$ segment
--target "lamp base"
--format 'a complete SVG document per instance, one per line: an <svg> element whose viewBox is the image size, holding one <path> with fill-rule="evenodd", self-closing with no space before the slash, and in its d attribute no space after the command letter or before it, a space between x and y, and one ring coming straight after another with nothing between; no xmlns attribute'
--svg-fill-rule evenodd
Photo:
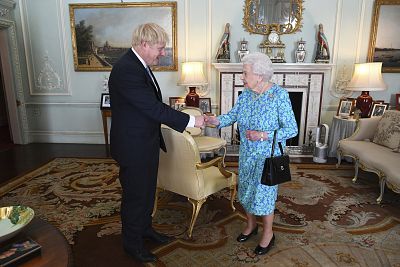
<svg viewBox="0 0 400 267"><path fill-rule="evenodd" d="M199 96L196 92L196 87L191 87L193 86L189 87L189 92L186 96L185 101L186 106L199 107Z"/></svg>
<svg viewBox="0 0 400 267"><path fill-rule="evenodd" d="M370 96L368 91L362 91L361 95L357 97L356 104L356 108L360 110L361 111L360 116L362 118L367 118L369 114L372 104L372 97Z"/></svg>

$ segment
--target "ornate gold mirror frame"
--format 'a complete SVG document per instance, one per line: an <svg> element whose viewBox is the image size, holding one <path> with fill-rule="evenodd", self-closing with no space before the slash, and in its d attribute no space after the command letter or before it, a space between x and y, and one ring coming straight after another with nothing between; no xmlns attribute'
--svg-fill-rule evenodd
<svg viewBox="0 0 400 267"><path fill-rule="evenodd" d="M244 10L243 26L248 32L252 33L268 35L272 28L276 30L278 34L289 34L298 31L302 26L303 0L246 0Z"/></svg>

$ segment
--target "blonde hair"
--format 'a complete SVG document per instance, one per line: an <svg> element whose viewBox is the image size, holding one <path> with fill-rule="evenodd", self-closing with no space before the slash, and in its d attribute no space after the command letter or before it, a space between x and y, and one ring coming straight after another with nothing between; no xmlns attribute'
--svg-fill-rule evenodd
<svg viewBox="0 0 400 267"><path fill-rule="evenodd" d="M153 23L145 23L147 24L142 24L137 27L133 32L132 39L132 47L137 46L141 44L143 42L147 42L151 45L160 44L166 44L169 40L168 34L166 32L162 27L157 24Z"/></svg>
<svg viewBox="0 0 400 267"><path fill-rule="evenodd" d="M252 70L254 74L260 75L263 76L264 81L270 81L273 75L273 70L272 63L269 57L265 54L258 52L254 52L244 56L242 60L243 64L248 64L252 66Z"/></svg>

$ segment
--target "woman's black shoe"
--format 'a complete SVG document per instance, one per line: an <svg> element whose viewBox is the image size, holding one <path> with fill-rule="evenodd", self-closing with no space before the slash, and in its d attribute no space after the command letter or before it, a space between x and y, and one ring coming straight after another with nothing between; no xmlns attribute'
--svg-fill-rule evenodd
<svg viewBox="0 0 400 267"><path fill-rule="evenodd" d="M259 245L257 245L256 249L255 247L254 253L258 255L263 255L267 253L272 247L274 244L275 238L274 234L272 238L270 241L270 242L267 247L262 247Z"/></svg>
<svg viewBox="0 0 400 267"><path fill-rule="evenodd" d="M252 231L250 234L246 235L241 233L237 238L236 240L239 242L244 242L248 240L252 235L257 235L258 231L258 225L256 225L256 226Z"/></svg>

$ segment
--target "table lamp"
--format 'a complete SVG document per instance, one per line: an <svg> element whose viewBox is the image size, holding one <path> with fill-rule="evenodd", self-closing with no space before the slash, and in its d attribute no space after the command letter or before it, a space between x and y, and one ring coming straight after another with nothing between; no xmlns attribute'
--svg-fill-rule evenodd
<svg viewBox="0 0 400 267"><path fill-rule="evenodd" d="M178 81L178 85L183 85L189 87L189 91L185 98L185 102L186 106L199 107L199 96L196 92L196 87L206 85L207 83L203 70L203 62L183 62L182 65L182 70L180 80Z"/></svg>
<svg viewBox="0 0 400 267"><path fill-rule="evenodd" d="M384 83L381 72L382 62L374 62L372 63L361 63L355 64L355 69L351 80L347 87L348 90L355 91L362 91L361 95L357 97L356 104L356 108L360 110L360 116L363 118L367 118L373 102L372 98L369 94L370 91L381 91L387 89L387 85Z"/></svg>

